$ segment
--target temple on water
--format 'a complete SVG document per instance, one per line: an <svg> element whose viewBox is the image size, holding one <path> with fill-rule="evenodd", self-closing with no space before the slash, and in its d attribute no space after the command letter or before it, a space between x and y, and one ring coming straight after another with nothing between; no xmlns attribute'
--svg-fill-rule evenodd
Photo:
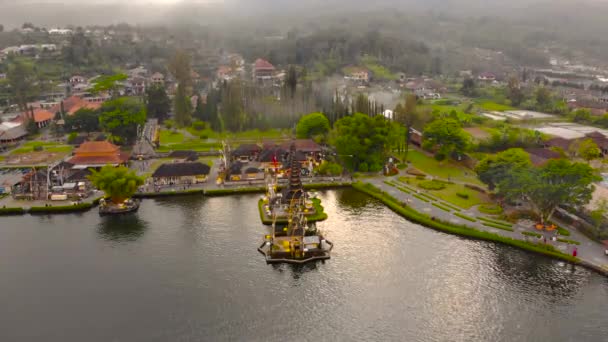
<svg viewBox="0 0 608 342"><path fill-rule="evenodd" d="M327 218L320 205L316 206L303 187L301 179L301 165L297 158L296 147L293 143L290 148L288 167L287 172L289 183L279 194L275 177L268 182L268 194L260 200L262 219L266 223L270 217L272 224L271 234L265 236L264 243L257 249L265 255L267 263L303 263L311 261L329 259L333 244L325 239L318 231L315 223L309 222L308 217L314 218L314 222Z"/></svg>

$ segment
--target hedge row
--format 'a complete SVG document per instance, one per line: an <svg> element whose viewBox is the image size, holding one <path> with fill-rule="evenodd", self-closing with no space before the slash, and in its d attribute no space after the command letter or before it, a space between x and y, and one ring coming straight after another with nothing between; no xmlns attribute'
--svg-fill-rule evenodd
<svg viewBox="0 0 608 342"><path fill-rule="evenodd" d="M437 220L432 220L429 216L416 211L409 207L400 205L398 201L391 196L383 192L379 189L368 183L364 184L360 182L353 184L353 188L365 193L381 201L395 212L413 222L444 232L463 236L475 239L498 242L522 249L547 255L574 263L580 263L579 259L563 253L555 249L552 245L536 244L526 241L506 237L493 233L478 230L462 225L457 225Z"/></svg>
<svg viewBox="0 0 608 342"><path fill-rule="evenodd" d="M25 214L25 210L23 208L19 207L11 207L5 208L7 207L3 208L0 208L0 216L7 215L20 215Z"/></svg>
<svg viewBox="0 0 608 342"><path fill-rule="evenodd" d="M491 223L497 225L501 225L510 228L512 227L512 224L510 223L492 219L481 216L477 216L477 220L478 219L485 222Z"/></svg>
<svg viewBox="0 0 608 342"><path fill-rule="evenodd" d="M451 204L446 202L442 202L441 205L445 206L452 209L453 210L457 211L461 211L463 209L461 208L460 208Z"/></svg>
<svg viewBox="0 0 608 342"><path fill-rule="evenodd" d="M70 205L62 206L57 206L35 207L31 207L29 211L31 214L38 213L62 213L87 211L93 207L93 203L81 203L79 204Z"/></svg>
<svg viewBox="0 0 608 342"><path fill-rule="evenodd" d="M478 209L481 213L492 215L497 215L502 213L503 211L502 207L501 207L497 205L485 205L483 204L479 206Z"/></svg>
<svg viewBox="0 0 608 342"><path fill-rule="evenodd" d="M568 239L558 238L557 238L557 241L570 244L578 245L582 244L578 241Z"/></svg>
<svg viewBox="0 0 608 342"><path fill-rule="evenodd" d="M436 203L432 203L432 205L442 210L447 212L451 212L452 211L448 208L440 204Z"/></svg>
<svg viewBox="0 0 608 342"><path fill-rule="evenodd" d="M463 219L467 220L471 222L477 222L477 220L476 219L460 213L457 212L453 214Z"/></svg>
<svg viewBox="0 0 608 342"><path fill-rule="evenodd" d="M243 193L262 193L265 191L265 187L251 187L247 188L230 188L224 189L208 190L204 191L204 194L208 196L222 196Z"/></svg>
<svg viewBox="0 0 608 342"><path fill-rule="evenodd" d="M530 236L538 238L542 237L542 235L538 233L533 232L529 232L526 231L522 232L523 235Z"/></svg>
<svg viewBox="0 0 608 342"><path fill-rule="evenodd" d="M515 230L511 228L503 225L496 224L489 222L483 222L481 223L485 226L499 229L512 232Z"/></svg>
<svg viewBox="0 0 608 342"><path fill-rule="evenodd" d="M415 197L420 200L424 202L428 202L426 203L431 202L425 198L420 196L420 195L413 193L415 194L411 194Z"/></svg>

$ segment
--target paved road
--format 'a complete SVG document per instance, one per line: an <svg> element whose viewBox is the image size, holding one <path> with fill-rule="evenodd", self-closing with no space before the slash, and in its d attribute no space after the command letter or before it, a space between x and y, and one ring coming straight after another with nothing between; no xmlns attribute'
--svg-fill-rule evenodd
<svg viewBox="0 0 608 342"><path fill-rule="evenodd" d="M458 217L455 213L457 212L473 218L481 216L491 218L491 217L480 213L474 208L457 211L453 210L449 212L443 210L432 205L432 203L440 204L445 202L429 193L423 192L435 200L427 203L417 198L398 189L394 186L383 183L386 181L391 181L400 186L407 187L407 185L399 182L397 177L379 177L366 179L366 181L386 192L400 201L404 202L408 202L410 206L420 212L426 213L439 219L457 224L463 224L480 230L495 233L507 237L523 240L527 239L531 240L535 238L522 235L521 232L526 231L534 231L530 227L519 224L513 226L514 232L484 226L481 221L473 222ZM565 238L581 242L581 246L576 246L560 242L548 242L560 250L565 253L571 254L574 248L577 248L578 257L583 260L598 266L608 269L608 257L604 254L605 248L601 244L591 240L571 226L561 222L557 222L562 226L566 228L571 232L571 236Z"/></svg>

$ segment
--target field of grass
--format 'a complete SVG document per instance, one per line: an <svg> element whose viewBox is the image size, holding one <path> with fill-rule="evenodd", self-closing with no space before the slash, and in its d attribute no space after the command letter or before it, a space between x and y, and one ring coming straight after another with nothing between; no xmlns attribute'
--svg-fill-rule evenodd
<svg viewBox="0 0 608 342"><path fill-rule="evenodd" d="M420 151L416 150L410 150L408 153L408 161L410 161L414 167L429 175L445 179L451 178L451 180L465 182L484 186L473 171L457 164L451 161L446 161L440 162Z"/></svg>
<svg viewBox="0 0 608 342"><path fill-rule="evenodd" d="M489 203L489 199L483 194L468 188L461 184L445 184L445 188L437 190L427 190L429 194L433 195L438 198L444 201L457 206L461 208L468 209L476 205ZM420 180L408 177L400 177L399 180L403 182L419 188L419 184L425 182L424 180ZM468 195L467 199L457 195L459 193ZM425 195L423 192L421 195Z"/></svg>
<svg viewBox="0 0 608 342"><path fill-rule="evenodd" d="M373 73L373 77L377 79L388 80L394 80L398 77L385 67L379 64L375 59L370 57L362 58L362 63L367 69Z"/></svg>
<svg viewBox="0 0 608 342"><path fill-rule="evenodd" d="M488 111L500 111L498 112L510 110L516 109L515 108L508 105L500 104L490 100L482 99L477 99L479 100L475 100L476 105L482 109Z"/></svg>
<svg viewBox="0 0 608 342"><path fill-rule="evenodd" d="M38 147L38 146L42 148L41 152L42 151L48 152L63 153L69 153L73 150L73 146L67 145L61 143L53 142L45 142L32 141L24 143L20 148L11 151L11 154L19 154L35 152L34 149Z"/></svg>
<svg viewBox="0 0 608 342"><path fill-rule="evenodd" d="M198 140L190 140L182 143L173 144L167 145L162 145L156 150L159 152L166 152L180 150L190 150L199 152L216 151L222 148L221 143L212 142L214 143L205 142Z"/></svg>
<svg viewBox="0 0 608 342"><path fill-rule="evenodd" d="M181 133L176 131L162 130L161 129L160 136L160 144L162 145L171 144L175 144L180 143L184 141L184 135Z"/></svg>

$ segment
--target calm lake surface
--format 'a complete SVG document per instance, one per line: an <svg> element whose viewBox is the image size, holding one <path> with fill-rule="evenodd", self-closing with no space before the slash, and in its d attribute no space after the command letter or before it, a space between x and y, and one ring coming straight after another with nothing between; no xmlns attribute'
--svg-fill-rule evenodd
<svg viewBox="0 0 608 342"><path fill-rule="evenodd" d="M317 225L335 245L331 261L301 266L267 265L256 249L267 230L260 222L257 206L258 195L211 198L191 197L145 200L136 216L100 218L96 210L81 214L0 218L0 341L317 341L608 341L608 279L585 269L499 245L462 239L409 223L376 201L351 189L320 193L330 219Z"/></svg>

